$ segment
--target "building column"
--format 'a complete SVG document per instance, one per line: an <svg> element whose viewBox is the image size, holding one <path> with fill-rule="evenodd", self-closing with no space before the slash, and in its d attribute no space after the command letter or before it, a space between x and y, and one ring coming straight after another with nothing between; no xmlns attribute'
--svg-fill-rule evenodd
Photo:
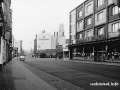
<svg viewBox="0 0 120 90"><path fill-rule="evenodd" d="M106 53L105 54L107 60L108 58L108 46L106 44L106 48L104 49L106 49Z"/></svg>
<svg viewBox="0 0 120 90"><path fill-rule="evenodd" d="M83 46L83 57L84 61L85 59L84 55L85 56L84 48Z"/></svg>
<svg viewBox="0 0 120 90"><path fill-rule="evenodd" d="M64 52L63 50L63 61L65 57Z"/></svg>
<svg viewBox="0 0 120 90"><path fill-rule="evenodd" d="M94 46L93 48L92 59L93 62L94 60L94 55L95 57L94 50Z"/></svg>
<svg viewBox="0 0 120 90"><path fill-rule="evenodd" d="M73 59L73 48L72 48L70 49L69 50L69 59Z"/></svg>

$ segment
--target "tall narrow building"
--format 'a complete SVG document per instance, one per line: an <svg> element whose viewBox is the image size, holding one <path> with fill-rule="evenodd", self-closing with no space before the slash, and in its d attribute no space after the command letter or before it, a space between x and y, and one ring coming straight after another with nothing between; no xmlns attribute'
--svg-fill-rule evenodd
<svg viewBox="0 0 120 90"><path fill-rule="evenodd" d="M59 36L65 36L64 33L64 25L61 23L59 26Z"/></svg>

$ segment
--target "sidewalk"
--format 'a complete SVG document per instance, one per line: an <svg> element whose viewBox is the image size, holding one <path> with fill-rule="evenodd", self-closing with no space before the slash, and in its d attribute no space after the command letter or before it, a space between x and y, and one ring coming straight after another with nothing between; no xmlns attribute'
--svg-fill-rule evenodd
<svg viewBox="0 0 120 90"><path fill-rule="evenodd" d="M16 90L57 90L55 88L51 86L40 78L27 69L24 65L21 64L23 63L16 59L13 59L11 63L12 69L12 74L14 78L14 81Z"/></svg>

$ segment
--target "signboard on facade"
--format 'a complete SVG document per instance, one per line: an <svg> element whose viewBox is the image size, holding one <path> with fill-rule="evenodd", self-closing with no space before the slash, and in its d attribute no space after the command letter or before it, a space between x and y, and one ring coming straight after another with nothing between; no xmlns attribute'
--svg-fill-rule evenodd
<svg viewBox="0 0 120 90"><path fill-rule="evenodd" d="M51 49L51 34L47 33L42 33L38 35L37 36L37 50Z"/></svg>

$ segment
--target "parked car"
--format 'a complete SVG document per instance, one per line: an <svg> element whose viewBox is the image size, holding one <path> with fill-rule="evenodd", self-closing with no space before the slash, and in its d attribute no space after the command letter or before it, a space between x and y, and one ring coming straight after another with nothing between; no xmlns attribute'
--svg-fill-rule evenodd
<svg viewBox="0 0 120 90"><path fill-rule="evenodd" d="M20 61L25 61L25 57L24 56L20 56L19 60L20 58Z"/></svg>

